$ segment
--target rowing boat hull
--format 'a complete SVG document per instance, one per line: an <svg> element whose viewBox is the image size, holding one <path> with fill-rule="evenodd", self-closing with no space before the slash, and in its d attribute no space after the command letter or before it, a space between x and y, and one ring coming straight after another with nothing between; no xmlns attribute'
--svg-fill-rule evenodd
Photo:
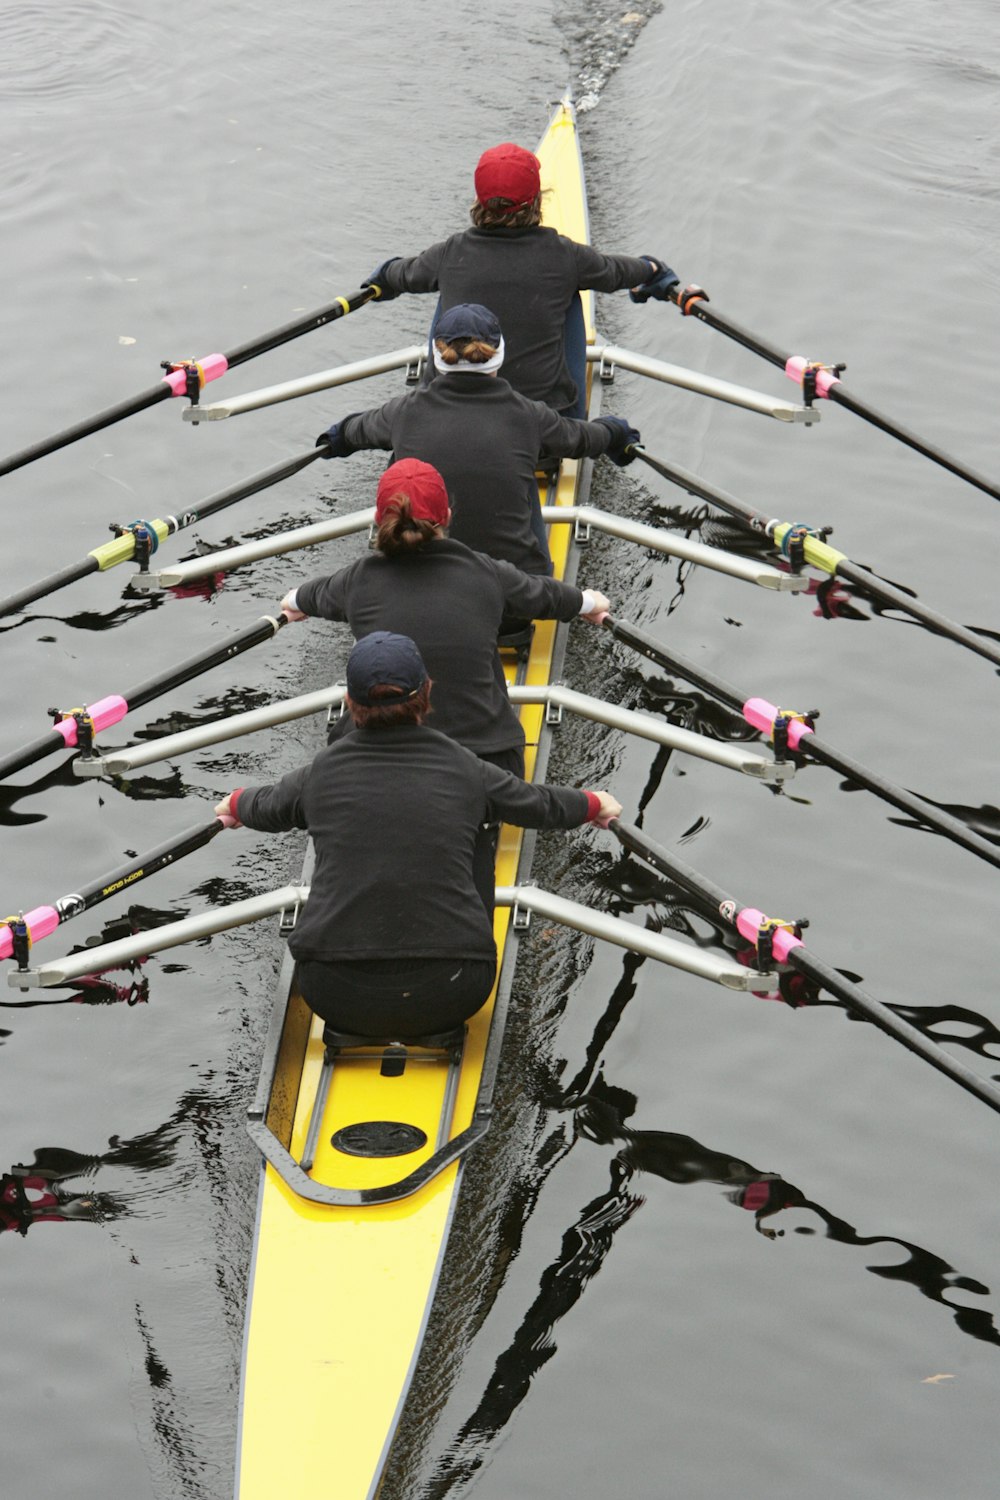
<svg viewBox="0 0 1000 1500"><path fill-rule="evenodd" d="M272 1500L277 1493L313 1500L335 1493L339 1500L370 1500L377 1494L430 1314L461 1178L461 1155L412 1193L393 1202L337 1204L310 1201L292 1188L270 1160L262 1169L244 1341L236 1500ZM402 1068L386 1067L381 1051L341 1053L322 1113L310 1181L366 1194L426 1165L436 1149L448 1076L447 1058L411 1050ZM324 1058L322 1027L292 988L292 964L286 961L278 988L260 1087L250 1116L251 1135L279 1143L276 1152L301 1160ZM494 930L501 962L495 995L468 1024L445 1141L488 1123L517 945L509 907L497 907ZM540 146L546 221L579 240L588 239L582 165L572 109L565 103L556 110ZM360 1120L405 1122L425 1136L425 1143L404 1156L347 1156L331 1143L339 1130ZM565 628L540 622L521 679L531 685L548 683L561 667ZM504 827L498 852L497 884L514 885L528 875L535 837ZM543 775L549 736L541 706L523 708L528 778ZM570 506L580 499L581 466L567 461L548 502ZM568 577L573 568L568 526L553 527L552 548L557 575ZM588 338L593 338L591 308L584 308Z"/></svg>

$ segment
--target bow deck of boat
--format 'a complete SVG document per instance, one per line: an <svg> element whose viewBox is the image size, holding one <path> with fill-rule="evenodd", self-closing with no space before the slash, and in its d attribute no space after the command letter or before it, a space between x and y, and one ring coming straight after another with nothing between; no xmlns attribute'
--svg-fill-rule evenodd
<svg viewBox="0 0 1000 1500"><path fill-rule="evenodd" d="M236 1494L239 1500L270 1500L279 1493L305 1500L336 1493L340 1500L365 1500L376 1495L429 1315L461 1175L461 1157L406 1196L390 1202L332 1204L314 1201L294 1189L295 1169L283 1175L275 1166L302 1159L324 1058L323 1030L291 987L292 964L285 961L249 1129L270 1157L262 1174L246 1324ZM424 1167L440 1143L487 1124L517 946L509 907L497 908L494 928L501 962L496 993L469 1024L457 1070L443 1051L409 1048L403 1057L372 1047L338 1054L318 1130L309 1181L361 1200ZM579 240L589 239L582 166L572 108L564 103L556 110L540 146L545 221ZM338 1130L361 1121L388 1121L416 1127L426 1143L401 1155L350 1155L331 1144ZM567 627L544 621L536 625L528 662L506 661L508 678L541 685L559 675ZM530 868L535 836L505 827L498 852L497 884L525 882ZM541 705L522 708L528 778L544 776L549 735ZM589 466L566 462L545 503L580 504L589 480ZM557 576L568 577L574 567L568 525L552 528L552 550ZM584 309L589 343L594 339L590 305Z"/></svg>

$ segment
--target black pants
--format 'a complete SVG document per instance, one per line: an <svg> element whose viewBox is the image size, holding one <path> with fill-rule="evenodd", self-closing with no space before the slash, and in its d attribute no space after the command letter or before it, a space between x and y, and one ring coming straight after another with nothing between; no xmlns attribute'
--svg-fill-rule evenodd
<svg viewBox="0 0 1000 1500"><path fill-rule="evenodd" d="M362 1036L411 1038L453 1029L476 1013L487 1000L495 977L495 961L483 959L414 958L372 961L325 962L312 960L297 963L297 979L302 994L311 1009L337 1029Z"/></svg>

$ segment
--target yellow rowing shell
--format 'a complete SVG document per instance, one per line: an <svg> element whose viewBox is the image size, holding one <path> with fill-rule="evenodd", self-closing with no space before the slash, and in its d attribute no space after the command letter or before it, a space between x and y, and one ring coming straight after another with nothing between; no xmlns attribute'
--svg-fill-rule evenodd
<svg viewBox="0 0 1000 1500"><path fill-rule="evenodd" d="M458 1142L487 1127L514 952L508 907L496 910L495 935L501 961L497 992L470 1022L458 1062L439 1051L409 1048L401 1059L376 1048L338 1053L314 1138L314 1160L306 1173L289 1166L302 1160L324 1064L322 1027L291 987L292 964L284 968L249 1130L265 1151L247 1303L238 1441L237 1500L272 1500L280 1494L299 1500L372 1500L379 1490L430 1312L460 1181L461 1154L403 1198L375 1202L402 1177L430 1169L444 1115L444 1142ZM589 239L583 173L573 109L567 100L555 111L540 145L545 222L581 241ZM401 1122L427 1139L404 1155L351 1155L332 1144L338 1133L362 1121ZM548 683L560 651L560 626L539 622L521 678L531 685ZM512 885L524 878L521 830L504 828L497 857L497 884ZM522 708L529 779L546 758L542 707ZM581 466L566 461L547 503L576 503ZM552 550L557 576L566 576L570 527L553 527ZM354 1202L321 1202L304 1195L326 1189ZM589 293L584 308L588 342L594 341ZM512 681L517 663L506 664Z"/></svg>

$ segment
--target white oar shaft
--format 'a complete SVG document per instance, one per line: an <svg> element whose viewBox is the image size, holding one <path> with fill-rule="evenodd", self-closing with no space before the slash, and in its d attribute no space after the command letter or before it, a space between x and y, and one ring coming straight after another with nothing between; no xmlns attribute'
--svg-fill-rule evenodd
<svg viewBox="0 0 1000 1500"><path fill-rule="evenodd" d="M613 380L615 366L786 422L802 422L808 424L821 420L819 408L796 404L668 363L637 354L614 345L594 345L587 349L587 360L599 365L601 378L606 381Z"/></svg>
<svg viewBox="0 0 1000 1500"><path fill-rule="evenodd" d="M543 506L541 515L547 524L574 524L579 532L590 528L649 549L703 566L761 587L777 591L800 592L810 587L810 580L804 575L784 573L769 565L749 558L742 558L684 537L588 506Z"/></svg>
<svg viewBox="0 0 1000 1500"><path fill-rule="evenodd" d="M134 574L130 580L132 586L144 592L181 586L194 579L215 573L226 572L252 562L316 545L370 528L375 516L374 506L365 510L275 535L259 541L209 554L156 571Z"/></svg>
<svg viewBox="0 0 1000 1500"><path fill-rule="evenodd" d="M309 886L288 885L281 888L107 944L94 947L23 971L8 971L7 980L11 987L24 989L69 983L84 976L102 972L181 944L262 919L287 910L295 910L308 899Z"/></svg>
<svg viewBox="0 0 1000 1500"><path fill-rule="evenodd" d="M580 716L745 774L773 783L783 782L793 774L794 768L790 762L780 764L745 746L715 740L670 724L651 715L623 708L559 685L515 686L509 688L510 701L515 704L543 703L550 709L565 709Z"/></svg>
<svg viewBox="0 0 1000 1500"><path fill-rule="evenodd" d="M182 414L184 420L197 424L202 421L218 421L229 417L412 365L416 376L421 361L427 356L427 344L420 344L389 352L381 356L343 365L312 375L270 386L227 399L185 408Z"/></svg>
<svg viewBox="0 0 1000 1500"><path fill-rule="evenodd" d="M498 887L496 894L497 903L534 913L595 937L734 990L769 990L776 987L777 977L741 967L730 961L685 945L680 942L533 886Z"/></svg>
<svg viewBox="0 0 1000 1500"><path fill-rule="evenodd" d="M215 720L180 733L93 757L77 756L72 763L75 776L86 778L120 774L176 757L203 748L316 713L343 702L346 690L343 685L328 688L219 720Z"/></svg>

